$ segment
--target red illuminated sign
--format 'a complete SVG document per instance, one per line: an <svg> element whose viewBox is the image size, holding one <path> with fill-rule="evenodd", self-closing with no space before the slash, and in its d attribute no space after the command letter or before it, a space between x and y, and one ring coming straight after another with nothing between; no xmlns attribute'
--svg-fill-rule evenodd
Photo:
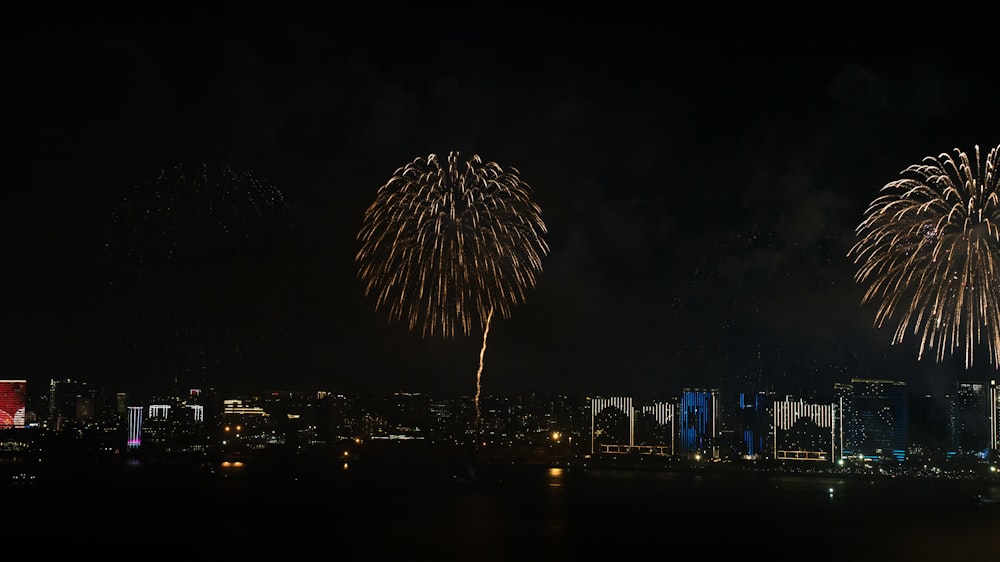
<svg viewBox="0 0 1000 562"><path fill-rule="evenodd" d="M0 429L5 429L17 427L24 427L25 411L25 396L26 380L0 380Z"/></svg>

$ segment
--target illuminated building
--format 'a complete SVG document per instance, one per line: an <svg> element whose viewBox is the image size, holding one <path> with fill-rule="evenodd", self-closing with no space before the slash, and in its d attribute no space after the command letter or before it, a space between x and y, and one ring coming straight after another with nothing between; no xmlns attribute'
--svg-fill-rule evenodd
<svg viewBox="0 0 1000 562"><path fill-rule="evenodd" d="M738 392L732 414L729 418L731 432L736 434L735 445L737 456L749 459L769 456L773 452L772 425L774 397L771 392Z"/></svg>
<svg viewBox="0 0 1000 562"><path fill-rule="evenodd" d="M853 441L853 436L855 433L855 418L853 408L853 386L849 383L839 383L834 383L834 403L837 404L840 420L839 429L836 436L841 457L854 455L855 447Z"/></svg>
<svg viewBox="0 0 1000 562"><path fill-rule="evenodd" d="M774 448L775 458L781 460L809 460L833 462L837 459L836 451L837 445L837 407L833 404L810 404L803 401L787 398L773 403Z"/></svg>
<svg viewBox="0 0 1000 562"><path fill-rule="evenodd" d="M997 394L1000 390L996 380L991 380L989 388L989 430L990 448L995 458L1000 451L1000 395Z"/></svg>
<svg viewBox="0 0 1000 562"><path fill-rule="evenodd" d="M633 421L633 438L632 449L638 452L644 452L660 454L675 454L675 404L661 401L657 401L650 404L640 405Z"/></svg>
<svg viewBox="0 0 1000 562"><path fill-rule="evenodd" d="M626 452L631 448L633 441L633 410L631 397L597 397L591 399L591 453L601 450L605 452Z"/></svg>
<svg viewBox="0 0 1000 562"><path fill-rule="evenodd" d="M686 388L682 390L678 415L679 417L680 453L690 455L695 455L710 452L716 455L717 451L715 442L718 434L718 420L719 416L718 399L718 391L714 389L694 389Z"/></svg>
<svg viewBox="0 0 1000 562"><path fill-rule="evenodd" d="M730 389L719 393L718 433L714 443L720 458L732 460L740 459L747 460L763 458L769 458L773 452L772 405L775 399L774 390L752 390L748 384L741 390L734 391Z"/></svg>
<svg viewBox="0 0 1000 562"><path fill-rule="evenodd" d="M224 409L223 414L227 416L234 415L266 416L267 415L263 408L262 408L242 399L225 399L223 402Z"/></svg>
<svg viewBox="0 0 1000 562"><path fill-rule="evenodd" d="M144 408L141 406L128 406L127 425L127 447L131 449L138 448L141 444L143 413Z"/></svg>
<svg viewBox="0 0 1000 562"><path fill-rule="evenodd" d="M26 380L0 380L0 429L25 428L26 394Z"/></svg>
<svg viewBox="0 0 1000 562"><path fill-rule="evenodd" d="M158 418L168 418L171 406L169 405L149 405L149 419Z"/></svg>
<svg viewBox="0 0 1000 562"><path fill-rule="evenodd" d="M839 394L838 401L843 404L845 424L843 455L868 460L905 460L908 437L908 407L909 403L906 384L900 381L865 379L852 379L850 384L835 387Z"/></svg>
<svg viewBox="0 0 1000 562"><path fill-rule="evenodd" d="M985 383L972 381L957 381L956 392L951 401L952 408L949 422L951 453L962 456L986 457L991 446L991 432L990 395L989 388Z"/></svg>
<svg viewBox="0 0 1000 562"><path fill-rule="evenodd" d="M655 402L634 407L632 397L599 397L591 399L591 452L610 453L631 453L665 455L674 453L675 413L675 405L667 402Z"/></svg>
<svg viewBox="0 0 1000 562"><path fill-rule="evenodd" d="M158 446L165 446L170 443L173 435L173 430L171 416L171 406L166 404L152 404L148 406L148 417L144 420L143 435L147 445Z"/></svg>

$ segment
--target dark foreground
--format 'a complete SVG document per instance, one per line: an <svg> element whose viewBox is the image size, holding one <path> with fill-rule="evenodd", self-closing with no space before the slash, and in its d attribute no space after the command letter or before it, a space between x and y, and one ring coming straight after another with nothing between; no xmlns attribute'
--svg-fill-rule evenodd
<svg viewBox="0 0 1000 562"><path fill-rule="evenodd" d="M107 463L64 463L26 469L7 463L0 488L9 521L4 531L11 552L46 557L61 552L161 559L201 556L308 557L323 560L593 560L596 555L612 561L647 554L659 560L692 555L708 560L761 556L773 560L925 560L1000 557L1000 488L982 481L874 479L764 473L718 473L707 470L659 471L445 462L303 462L293 459L244 459L242 464L173 462L146 459Z"/></svg>

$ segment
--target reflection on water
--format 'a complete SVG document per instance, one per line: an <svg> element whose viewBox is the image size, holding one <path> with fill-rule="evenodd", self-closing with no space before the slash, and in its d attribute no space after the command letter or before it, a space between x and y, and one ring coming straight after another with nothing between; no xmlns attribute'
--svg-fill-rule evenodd
<svg viewBox="0 0 1000 562"><path fill-rule="evenodd" d="M551 487L558 487L562 485L562 479L564 475L565 469L560 467L552 467L547 470L548 478L548 485Z"/></svg>
<svg viewBox="0 0 1000 562"><path fill-rule="evenodd" d="M75 470L60 474L39 474L36 485L0 488L8 505L18 505L23 538L47 536L52 513L66 510L87 515L60 531L67 541L145 546L180 537L207 552L260 554L261 545L308 554L315 543L349 545L354 559L535 560L583 560L601 552L618 558L646 554L662 559L690 555L708 559L765 552L773 559L842 560L846 553L867 560L923 560L935 557L983 556L994 559L1000 551L1000 485L993 483L939 480L861 479L764 473L732 474L549 467L454 465L443 466L369 465L337 461L320 466L241 460L209 466L181 467L134 463L117 470Z"/></svg>

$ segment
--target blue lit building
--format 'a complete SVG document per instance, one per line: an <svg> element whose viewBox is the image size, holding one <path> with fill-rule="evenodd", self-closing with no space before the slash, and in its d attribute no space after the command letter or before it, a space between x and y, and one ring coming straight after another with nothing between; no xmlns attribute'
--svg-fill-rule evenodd
<svg viewBox="0 0 1000 562"><path fill-rule="evenodd" d="M736 397L734 428L738 436L738 446L742 447L737 452L742 456L748 458L756 458L770 455L773 449L771 435L773 431L771 420L771 412L774 402L774 394L766 392L739 392Z"/></svg>
<svg viewBox="0 0 1000 562"><path fill-rule="evenodd" d="M690 456L697 454L716 453L716 439L718 432L718 420L719 414L717 389L696 389L684 388L681 394L678 414L679 418L679 448L681 454Z"/></svg>

